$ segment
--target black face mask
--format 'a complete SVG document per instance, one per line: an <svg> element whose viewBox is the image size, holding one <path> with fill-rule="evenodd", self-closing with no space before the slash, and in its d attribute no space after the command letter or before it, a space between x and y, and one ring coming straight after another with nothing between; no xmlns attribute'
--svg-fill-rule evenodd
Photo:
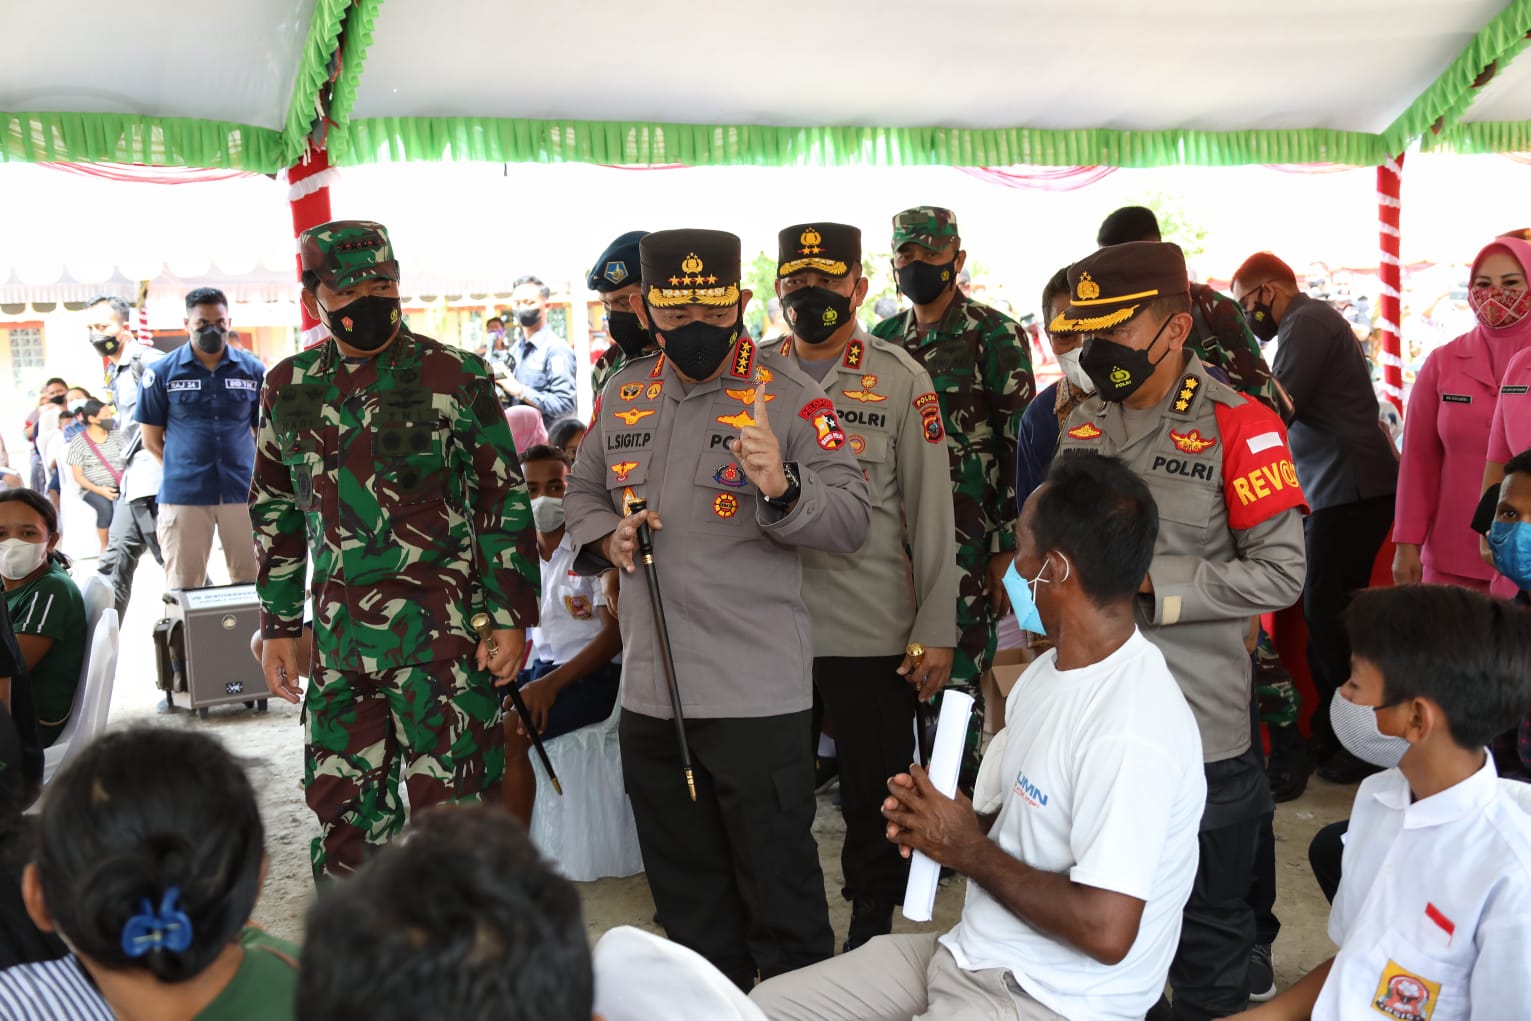
<svg viewBox="0 0 1531 1021"><path fill-rule="evenodd" d="M895 269L898 290L909 298L915 305L928 305L938 299L955 278L955 258L950 262L939 265L916 261Z"/></svg>
<svg viewBox="0 0 1531 1021"><path fill-rule="evenodd" d="M381 295L365 295L336 310L327 310L329 331L335 338L353 348L364 351L374 351L383 347L393 335L401 319L400 299Z"/></svg>
<svg viewBox="0 0 1531 1021"><path fill-rule="evenodd" d="M1278 330L1278 326L1270 304L1257 301L1253 306L1244 313L1251 331L1263 343L1268 343L1276 337Z"/></svg>
<svg viewBox="0 0 1531 1021"><path fill-rule="evenodd" d="M541 318L542 310L538 309L521 309L516 312L517 323L524 329L530 329L536 326Z"/></svg>
<svg viewBox="0 0 1531 1021"><path fill-rule="evenodd" d="M113 335L92 332L90 336L90 342L101 356L108 357L116 352L120 346L119 338Z"/></svg>
<svg viewBox="0 0 1531 1021"><path fill-rule="evenodd" d="M852 320L850 298L825 288L807 287L792 291L781 299L784 316L795 335L810 344L824 343L836 332Z"/></svg>
<svg viewBox="0 0 1531 1021"><path fill-rule="evenodd" d="M627 312L609 312L607 316L608 335L627 357L632 358L640 354L652 341L652 337L635 313Z"/></svg>
<svg viewBox="0 0 1531 1021"><path fill-rule="evenodd" d="M66 404L67 400L67 394L59 394L48 399L50 403L62 406Z"/></svg>
<svg viewBox="0 0 1531 1021"><path fill-rule="evenodd" d="M1106 401L1121 402L1132 396L1148 380L1163 357L1151 362L1148 354L1170 321L1166 319L1146 349L1135 349L1094 335L1084 340L1080 356L1080 365L1095 385L1097 394Z"/></svg>
<svg viewBox="0 0 1531 1021"><path fill-rule="evenodd" d="M666 355L683 375L693 380L705 380L715 372L732 349L739 336L739 325L717 326L701 321L695 321L678 328L664 331L660 336L664 342L663 348Z"/></svg>
<svg viewBox="0 0 1531 1021"><path fill-rule="evenodd" d="M221 352L225 344L226 331L216 326L208 326L196 331L193 335L193 340L197 348L204 353L211 355Z"/></svg>

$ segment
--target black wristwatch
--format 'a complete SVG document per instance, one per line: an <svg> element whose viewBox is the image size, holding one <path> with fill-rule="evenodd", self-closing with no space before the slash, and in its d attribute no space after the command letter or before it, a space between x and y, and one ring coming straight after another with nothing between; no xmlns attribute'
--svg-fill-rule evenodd
<svg viewBox="0 0 1531 1021"><path fill-rule="evenodd" d="M801 492L800 479L797 462L784 462L782 466L783 473L787 481L787 489L777 498L762 496L763 501L769 506L786 512L799 497Z"/></svg>

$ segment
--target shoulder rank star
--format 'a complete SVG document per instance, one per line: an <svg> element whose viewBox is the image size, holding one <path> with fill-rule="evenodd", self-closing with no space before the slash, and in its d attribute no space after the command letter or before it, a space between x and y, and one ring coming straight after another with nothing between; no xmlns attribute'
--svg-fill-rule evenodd
<svg viewBox="0 0 1531 1021"><path fill-rule="evenodd" d="M1181 413L1188 412L1193 403L1200 384L1200 380L1193 375L1187 375L1183 380L1173 406L1174 411Z"/></svg>
<svg viewBox="0 0 1531 1021"><path fill-rule="evenodd" d="M887 400L887 396L872 392L878 381L878 376L869 374L861 376L860 381L861 390L843 390L842 393L848 398L865 403L881 402Z"/></svg>
<svg viewBox="0 0 1531 1021"><path fill-rule="evenodd" d="M655 409L632 409L624 411L620 410L613 412L613 416L623 421L626 425L631 426L635 425L642 419L656 413Z"/></svg>

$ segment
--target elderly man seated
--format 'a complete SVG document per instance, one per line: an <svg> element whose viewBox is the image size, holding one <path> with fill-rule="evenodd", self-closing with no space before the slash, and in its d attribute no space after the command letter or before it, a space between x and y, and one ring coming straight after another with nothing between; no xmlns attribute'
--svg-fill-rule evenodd
<svg viewBox="0 0 1531 1021"><path fill-rule="evenodd" d="M967 799L941 796L918 766L891 779L883 810L891 839L969 877L967 899L957 926L945 934L880 936L852 953L767 981L751 997L773 1021L837 1021L926 1018L948 1021L1000 1017L1091 1020L1142 1018L1162 993L1196 868L1198 825L1206 798L1200 743L1194 719L1161 654L1135 627L1134 601L1152 558L1158 523L1157 505L1143 482L1119 460L1095 455L1062 456L1026 503L1017 525L1018 547L1005 583L1022 626L1050 635L1055 645L1033 663L1011 692L1006 705L1007 728L990 748L978 786L979 815Z"/></svg>

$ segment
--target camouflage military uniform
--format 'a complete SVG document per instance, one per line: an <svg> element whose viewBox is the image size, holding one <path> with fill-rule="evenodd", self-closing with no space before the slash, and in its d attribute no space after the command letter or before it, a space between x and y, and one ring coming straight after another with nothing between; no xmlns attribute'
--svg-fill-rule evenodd
<svg viewBox="0 0 1531 1021"><path fill-rule="evenodd" d="M1016 440L1020 419L1034 392L1028 342L1021 326L1000 312L955 292L945 316L934 329L921 333L911 308L882 322L873 329L874 336L902 345L930 374L939 401L953 481L960 576L957 616L959 639L949 684L972 695L982 708L980 678L992 659L996 643L995 620L990 611L990 599L981 592L987 581L987 562L992 555L1014 550ZM956 221L932 216L924 233L939 238L956 238ZM970 741L976 750L977 722Z"/></svg>
<svg viewBox="0 0 1531 1021"><path fill-rule="evenodd" d="M591 386L593 395L598 396L602 393L606 382L627 364L628 358L618 345L612 344L595 362L591 371Z"/></svg>
<svg viewBox="0 0 1531 1021"><path fill-rule="evenodd" d="M250 500L260 562L258 582L265 638L294 638L302 634L305 569L312 565L313 659L305 705L305 798L322 823L311 853L316 876L346 874L400 830L407 818L397 790L402 774L411 812L439 802L475 799L498 783L505 766L498 694L488 674L473 665L478 641L468 622L473 612L486 609L498 630L536 623L539 573L529 503L510 433L481 358L400 329L392 344L361 364L347 364L333 340L279 362L265 377Z"/></svg>
<svg viewBox="0 0 1531 1021"><path fill-rule="evenodd" d="M1217 371L1235 389L1257 399L1287 420L1291 418L1291 403L1263 356L1258 340L1249 328L1241 308L1233 299L1204 284L1191 284L1191 293L1194 330L1184 347L1195 353L1203 363Z"/></svg>

